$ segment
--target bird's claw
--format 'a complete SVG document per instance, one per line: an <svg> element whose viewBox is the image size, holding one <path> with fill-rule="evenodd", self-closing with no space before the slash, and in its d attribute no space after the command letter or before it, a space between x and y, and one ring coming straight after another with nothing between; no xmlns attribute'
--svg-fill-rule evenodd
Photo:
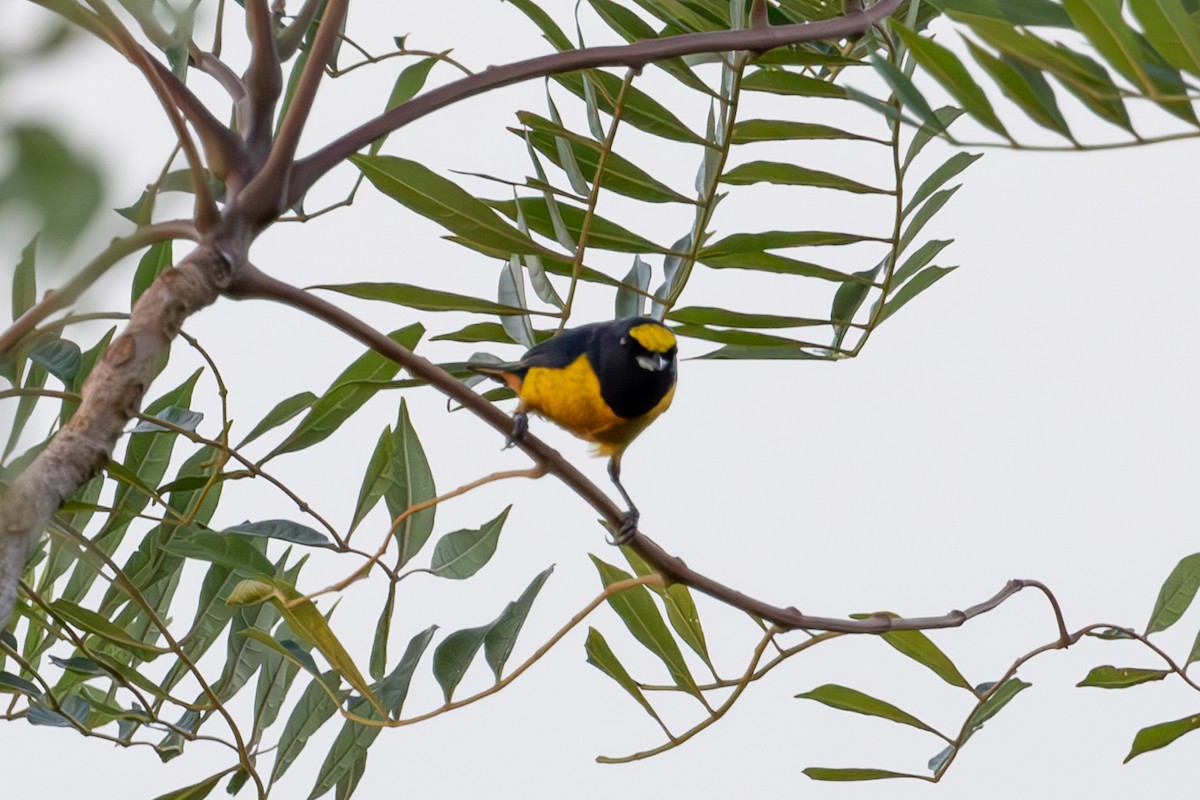
<svg viewBox="0 0 1200 800"><path fill-rule="evenodd" d="M513 422L513 428L506 438L506 442L503 449L507 450L515 446L518 442L528 432L528 416L524 413L519 413L514 415Z"/></svg>
<svg viewBox="0 0 1200 800"><path fill-rule="evenodd" d="M628 512L615 534L615 536L610 537L610 544L617 546L623 546L629 543L638 532L638 525L640 518L639 512L635 509Z"/></svg>

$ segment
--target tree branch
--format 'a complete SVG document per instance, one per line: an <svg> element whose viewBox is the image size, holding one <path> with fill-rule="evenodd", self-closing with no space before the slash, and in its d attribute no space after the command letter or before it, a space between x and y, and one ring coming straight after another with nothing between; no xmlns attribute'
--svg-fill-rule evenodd
<svg viewBox="0 0 1200 800"><path fill-rule="evenodd" d="M244 136L255 156L264 155L270 143L275 106L282 89L282 73L272 17L266 0L250 0L245 7L252 53L249 66L244 77L248 98L248 111Z"/></svg>
<svg viewBox="0 0 1200 800"><path fill-rule="evenodd" d="M887 631L957 627L970 619L993 610L1024 588L1042 586L1035 581L1011 580L994 596L965 610L953 610L941 616L902 618L879 614L859 620L811 616L792 608L773 606L724 585L692 569L637 530L626 544L669 581L684 584L786 630L801 629L854 633L881 633ZM333 326L401 365L410 375L424 381L468 409L499 432L508 435L513 425L509 416L436 365L401 346L342 309L309 292L279 280L247 265L235 278L226 293L235 298L272 300L296 307ZM625 513L598 487L555 450L528 432L514 443L596 510L614 532L625 520Z"/></svg>
<svg viewBox="0 0 1200 800"><path fill-rule="evenodd" d="M625 45L585 48L551 54L492 68L434 89L371 120L296 163L284 207L294 205L318 179L355 152L373 141L433 112L469 97L526 80L590 68L622 66L638 70L652 62L699 53L746 50L761 51L802 42L861 34L894 11L901 0L881 0L871 8L832 19L809 23L677 35Z"/></svg>

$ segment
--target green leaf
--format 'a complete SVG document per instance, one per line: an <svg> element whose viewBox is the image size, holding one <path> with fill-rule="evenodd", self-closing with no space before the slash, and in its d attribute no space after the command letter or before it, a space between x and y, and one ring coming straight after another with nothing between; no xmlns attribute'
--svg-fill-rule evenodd
<svg viewBox="0 0 1200 800"><path fill-rule="evenodd" d="M798 344L793 345L759 346L728 345L717 350L698 357L698 360L826 360L830 357L812 352L812 348Z"/></svg>
<svg viewBox="0 0 1200 800"><path fill-rule="evenodd" d="M36 250L38 238L36 235L22 250L20 258L14 270L12 282L12 295L11 300L12 320L16 320L37 302L36 265Z"/></svg>
<svg viewBox="0 0 1200 800"><path fill-rule="evenodd" d="M510 344L514 342L504 331L503 326L497 323L488 322L470 324L456 331L431 337L429 341L450 341L468 343L480 343L485 342ZM539 331L535 331L535 338L537 338Z"/></svg>
<svg viewBox="0 0 1200 800"><path fill-rule="evenodd" d="M336 690L339 675L334 671L330 671L311 681L294 707L280 736L270 780L272 784L276 783L296 760L304 749L308 741L337 711L337 703L344 699L348 692ZM334 697L329 696L335 691Z"/></svg>
<svg viewBox="0 0 1200 800"><path fill-rule="evenodd" d="M485 660L491 668L497 681L501 680L504 667L513 650L516 641L535 599L554 568L553 564L535 577L517 600L508 604L486 633L484 640Z"/></svg>
<svg viewBox="0 0 1200 800"><path fill-rule="evenodd" d="M972 154L959 151L935 170L918 188L909 199L904 209L905 217L947 182L959 174L982 156L982 154Z"/></svg>
<svg viewBox="0 0 1200 800"><path fill-rule="evenodd" d="M195 784L160 795L155 800L202 800L207 797L222 779L229 774L230 770L225 770Z"/></svg>
<svg viewBox="0 0 1200 800"><path fill-rule="evenodd" d="M661 727L663 723L640 689L638 685L617 658L599 631L590 626L585 645L588 663L596 667L615 681L633 697Z"/></svg>
<svg viewBox="0 0 1200 800"><path fill-rule="evenodd" d="M898 286L902 284L914 275L921 269L926 266L946 247L953 243L953 240L929 240L905 259L899 268L892 274L892 286Z"/></svg>
<svg viewBox="0 0 1200 800"><path fill-rule="evenodd" d="M933 266L918 273L891 296L885 304L877 322L881 323L926 289L958 267L941 267Z"/></svg>
<svg viewBox="0 0 1200 800"><path fill-rule="evenodd" d="M1129 0L1129 8L1140 23L1149 42L1162 57L1175 68L1189 72L1194 75L1200 75L1200 28L1181 0Z"/></svg>
<svg viewBox="0 0 1200 800"><path fill-rule="evenodd" d="M326 535L307 526L286 520L273 519L257 522L245 522L225 529L223 533L274 539L307 546L332 548L334 545Z"/></svg>
<svg viewBox="0 0 1200 800"><path fill-rule="evenodd" d="M448 704L452 699L454 691L460 682L483 643L492 624L457 631L447 636L434 652L432 668L435 678L443 690L444 699Z"/></svg>
<svg viewBox="0 0 1200 800"><path fill-rule="evenodd" d="M407 66L398 76L384 110L389 111L411 100L424 86L430 71L439 59L433 55ZM374 141L369 148L369 154L373 156L379 152L386 140L386 135Z"/></svg>
<svg viewBox="0 0 1200 800"><path fill-rule="evenodd" d="M519 112L517 118L531 130L511 129L515 134L528 137L530 144L556 165L563 169L564 160L557 151L556 138L565 140L574 159L590 178L595 175L600 162L601 146L590 139L576 134L528 112ZM676 192L639 167L615 152L609 152L604 161L601 182L604 188L615 193L652 203L664 203L675 202L693 204L693 200Z"/></svg>
<svg viewBox="0 0 1200 800"><path fill-rule="evenodd" d="M961 187L961 183L950 188L941 190L935 193L914 213L904 229L897 247L897 252L904 253L927 223L936 215Z"/></svg>
<svg viewBox="0 0 1200 800"><path fill-rule="evenodd" d="M544 37L557 49L561 51L574 49L571 42L554 20L532 0L507 0L533 21L542 32Z"/></svg>
<svg viewBox="0 0 1200 800"><path fill-rule="evenodd" d="M204 417L203 413L173 406L161 410L152 416L148 414L133 428L132 433L156 432L173 432L177 429L194 432Z"/></svg>
<svg viewBox="0 0 1200 800"><path fill-rule="evenodd" d="M29 355L29 360L42 367L55 377L66 387L72 386L81 362L81 350L75 343L64 339L54 338L34 348Z"/></svg>
<svg viewBox="0 0 1200 800"><path fill-rule="evenodd" d="M834 768L808 767L801 771L808 777L814 780L843 782L848 781L866 781L897 778L920 778L921 776L879 769L865 768Z"/></svg>
<svg viewBox="0 0 1200 800"><path fill-rule="evenodd" d="M700 252L700 258L706 258L766 250L808 246L840 246L869 241L886 241L875 237L844 233L821 231L766 231L766 232L734 234L705 247Z"/></svg>
<svg viewBox="0 0 1200 800"><path fill-rule="evenodd" d="M414 672L438 628L433 625L412 637L395 669L379 684L379 696L385 707L394 717L398 718L405 702Z"/></svg>
<svg viewBox="0 0 1200 800"><path fill-rule="evenodd" d="M901 653L928 668L950 685L973 691L973 688L950 659L923 632L913 630L889 631L882 634L884 641Z"/></svg>
<svg viewBox="0 0 1200 800"><path fill-rule="evenodd" d="M711 256L701 253L699 259L705 265L715 269L731 268L752 270L816 278L840 283L848 281L855 281L854 277L845 273L815 264L763 251L745 251L721 256Z"/></svg>
<svg viewBox="0 0 1200 800"><path fill-rule="evenodd" d="M667 320L692 325L710 325L740 328L784 328L816 326L829 324L829 320L741 312L715 307L687 307L674 310L667 315Z"/></svg>
<svg viewBox="0 0 1200 800"><path fill-rule="evenodd" d="M362 282L350 284L330 285L317 285L309 288L328 290L363 299L381 301L427 311L461 311L477 313L504 315L522 315L530 313L523 308L500 304L488 300L401 283L377 283Z"/></svg>
<svg viewBox="0 0 1200 800"><path fill-rule="evenodd" d="M59 599L50 604L49 609L55 616L88 633L97 635L108 643L134 653L144 660L150 660L167 651L147 644L131 637L127 632L100 614L63 599Z"/></svg>
<svg viewBox="0 0 1200 800"><path fill-rule="evenodd" d="M1126 688L1148 682L1160 680L1171 674L1171 670L1162 670L1139 668L1119 668L1109 665L1094 667L1083 680L1076 685L1080 687L1091 687L1115 689Z"/></svg>
<svg viewBox="0 0 1200 800"><path fill-rule="evenodd" d="M352 156L349 160L382 192L413 211L434 221L465 240L497 248L507 253L538 254L542 249L527 236L503 220L487 205L452 182L418 162L391 156Z"/></svg>
<svg viewBox="0 0 1200 800"><path fill-rule="evenodd" d="M451 579L463 579L471 577L488 562L495 552L501 530L511 508L510 504L497 517L485 524L479 529L464 529L447 534L438 541L433 552L430 570L432 574Z"/></svg>
<svg viewBox="0 0 1200 800"><path fill-rule="evenodd" d="M651 277L651 266L639 257L635 256L633 265L618 288L614 304L615 318L620 319L643 315Z"/></svg>
<svg viewBox="0 0 1200 800"><path fill-rule="evenodd" d="M27 695L36 698L43 696L41 690L33 683L9 672L0 670L0 693L18 693Z"/></svg>
<svg viewBox="0 0 1200 800"><path fill-rule="evenodd" d="M712 665L703 628L699 619L698 610L687 586L683 584L675 583L665 586L652 585L648 587L658 596L666 611L669 623L678 635L711 669ZM655 570L630 548L622 547L622 553L638 576L657 574Z"/></svg>
<svg viewBox="0 0 1200 800"><path fill-rule="evenodd" d="M910 714L886 702L847 687L827 684L795 696L800 699L809 699L837 709L886 719L933 733L935 730Z"/></svg>
<svg viewBox="0 0 1200 800"><path fill-rule="evenodd" d="M1191 604L1200 585L1200 553L1185 556L1172 571L1162 586L1146 627L1147 635L1165 630L1178 621Z"/></svg>
<svg viewBox="0 0 1200 800"><path fill-rule="evenodd" d="M919 64L937 80L968 114L985 127L1011 141L1009 134L997 116L988 98L957 56L947 48L897 23L892 23L891 28L899 37Z"/></svg>
<svg viewBox="0 0 1200 800"><path fill-rule="evenodd" d="M850 88L851 96L865 105L883 114L895 124L909 121L903 111L911 111L919 117L923 127L927 127L935 134L948 136L943 118L934 109L906 72L900 69L888 59L878 55L873 55L870 62L900 102L900 108L895 108L889 103L884 103L873 96Z"/></svg>
<svg viewBox="0 0 1200 800"><path fill-rule="evenodd" d="M377 622L369 662L369 674L371 678L378 681L383 677L386 667L389 641L395 607L396 593L396 583L392 580L388 585L387 596Z"/></svg>
<svg viewBox="0 0 1200 800"><path fill-rule="evenodd" d="M406 401L402 400L391 447L392 457L383 474L385 504L393 521L414 506L434 499L437 495L432 473L422 445L410 420ZM394 532L399 544L398 567L403 567L422 549L432 533L436 512L435 505L407 516Z"/></svg>
<svg viewBox="0 0 1200 800"><path fill-rule="evenodd" d="M675 641L655 605L648 590L643 586L636 586L608 597L608 603L636 639L663 662L676 685L699 698L700 692ZM598 571L604 586L629 579L631 575L591 555L591 559Z"/></svg>
<svg viewBox="0 0 1200 800"><path fill-rule="evenodd" d="M1074 141L1067 122L1059 109L1053 88L1040 71L1023 62L1008 57L998 58L984 50L969 40L965 40L969 51L973 57L999 86L1003 94L1013 102L1034 122L1067 138Z"/></svg>
<svg viewBox="0 0 1200 800"><path fill-rule="evenodd" d="M163 547L167 552L183 558L191 558L206 561L223 566L244 577L271 579L276 570L268 559L245 538L227 531L220 533L193 530L178 533Z"/></svg>
<svg viewBox="0 0 1200 800"><path fill-rule="evenodd" d="M598 15L616 32L629 43L659 38L655 29L630 10L612 0L588 0ZM690 69L682 57L652 62L682 82L686 86L700 92L712 94L705 83Z"/></svg>
<svg viewBox="0 0 1200 800"><path fill-rule="evenodd" d="M811 169L788 163L761 161L755 161L743 164L724 173L720 179L722 183L733 185L749 185L764 182L781 185L808 186L833 189L862 194L872 193L889 195L890 191L873 187L830 173Z"/></svg>
<svg viewBox="0 0 1200 800"><path fill-rule="evenodd" d="M347 718L320 768L313 788L308 796L309 800L314 800L337 786L341 795L344 782L357 783L356 775L360 775L369 748L375 741L382 730L380 726L364 724ZM373 720L381 720L380 713L363 701L352 703L349 712Z"/></svg>
<svg viewBox="0 0 1200 800"><path fill-rule="evenodd" d="M1050 0L1023 0L1019 3L1009 2L1005 0L931 0L932 5L945 12L960 12L998 20L1003 20L1017 26L1037 26L1071 28L1071 21L1060 5Z"/></svg>
<svg viewBox="0 0 1200 800"><path fill-rule="evenodd" d="M634 86L625 86L621 115L621 121L648 133L671 140L692 144L705 144L704 139L691 130L675 115L652 96ZM586 77L597 86L596 98L599 108L609 114L613 113L616 100L622 92L623 78L601 70L590 70ZM574 72L551 75L552 79L580 98L586 97L582 73Z"/></svg>
<svg viewBox="0 0 1200 800"><path fill-rule="evenodd" d="M162 273L173 265L173 249L171 240L152 244L140 260L131 285L131 307L158 277Z"/></svg>
<svg viewBox="0 0 1200 800"><path fill-rule="evenodd" d="M737 122L732 128L731 143L735 145L766 141L775 141L829 139L841 139L871 141L878 141L869 137L821 124L793 121L762 119L752 119Z"/></svg>
<svg viewBox="0 0 1200 800"><path fill-rule="evenodd" d="M902 172L906 173L908 168L920 153L940 132L948 129L962 114L962 110L952 106L943 106L934 111L935 119L922 125L910 141L902 166Z"/></svg>
<svg viewBox="0 0 1200 800"><path fill-rule="evenodd" d="M846 98L847 94L844 88L831 81L824 80L781 69L757 69L742 80L741 85L744 90L757 91L792 96L835 98Z"/></svg>
<svg viewBox="0 0 1200 800"><path fill-rule="evenodd" d="M372 350L368 351L340 374L325 393L313 403L298 425L264 460L268 460L282 454L304 449L322 441L333 433L379 390L379 382L390 380L399 370L399 365ZM418 323L392 332L388 337L409 351L414 348L424 332L424 328Z"/></svg>
<svg viewBox="0 0 1200 800"><path fill-rule="evenodd" d="M588 246L619 252L638 253L660 253L666 250L650 241L596 214L591 215L587 240ZM544 197L523 197L519 199L521 213L534 231L548 238L556 238L550 210ZM586 210L566 203L555 203L570 236L577 242L581 239ZM492 207L514 220L518 218L517 201L488 201Z"/></svg>
<svg viewBox="0 0 1200 800"><path fill-rule="evenodd" d="M1182 736L1200 727L1200 713L1177 720L1158 724L1141 729L1136 735L1130 751L1122 763L1127 763L1133 758L1143 753L1162 748L1170 744Z"/></svg>
<svg viewBox="0 0 1200 800"><path fill-rule="evenodd" d="M316 395L308 391L303 391L279 402L255 427L242 441L237 447L241 449L267 432L287 422L312 405L317 399Z"/></svg>
<svg viewBox="0 0 1200 800"><path fill-rule="evenodd" d="M0 210L12 202L19 203L35 216L41 227L43 240L64 249L73 243L93 216L103 198L102 175L91 162L69 149L64 140L48 128L25 123L10 124L5 131L8 174L0 174Z"/></svg>
<svg viewBox="0 0 1200 800"><path fill-rule="evenodd" d="M987 699L973 711L965 726L967 733L963 743L986 722L993 717L1019 693L1033 685L1016 678L1010 678L990 695Z"/></svg>

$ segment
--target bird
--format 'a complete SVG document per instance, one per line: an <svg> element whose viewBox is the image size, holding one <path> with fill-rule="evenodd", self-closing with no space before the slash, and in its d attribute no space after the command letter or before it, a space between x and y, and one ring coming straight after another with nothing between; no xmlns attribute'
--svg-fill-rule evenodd
<svg viewBox="0 0 1200 800"><path fill-rule="evenodd" d="M586 324L566 330L530 348L519 361L496 364L470 363L470 369L506 384L520 398L506 447L511 447L527 432L529 412L549 420L576 436L595 445L594 455L608 457L608 474L629 508L625 520L614 538L617 544L625 544L637 529L640 513L620 480L622 455L635 438L672 404L677 380L677 344L675 334L658 320L641 316Z"/></svg>

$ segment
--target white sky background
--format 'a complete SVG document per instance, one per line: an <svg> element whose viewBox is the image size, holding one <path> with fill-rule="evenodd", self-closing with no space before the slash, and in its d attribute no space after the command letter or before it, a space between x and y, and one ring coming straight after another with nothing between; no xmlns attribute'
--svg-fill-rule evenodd
<svg viewBox="0 0 1200 800"><path fill-rule="evenodd" d="M1160 584L1179 558L1193 551L1197 456L1195 345L1194 197L1187 190L1200 159L1186 143L1082 155L989 152L963 176L965 186L925 233L957 240L936 263L963 266L882 326L859 359L843 363L683 362L675 406L629 451L623 474L648 534L695 567L755 596L824 616L885 609L910 615L938 614L984 600L1012 577L1039 578L1057 592L1072 630L1093 621L1144 627ZM799 774L805 766L862 766L921 772L940 742L908 728L791 698L823 683L842 683L888 700L946 731L956 730L969 710L968 698L875 639L842 639L794 659L749 689L726 718L676 751L628 766L597 766L594 755L620 755L660 744L658 727L611 681L583 662L584 625L513 686L492 698L419 726L384 733L371 751L359 797L544 797L800 795L822 798L1009 797L1016 793L1124 798L1182 786L1198 742L1188 740L1120 765L1138 728L1194 713L1200 699L1173 680L1120 692L1072 688L1093 665L1162 666L1143 647L1093 641L1036 659L1019 674L1034 684L973 738L938 788L921 783L821 784ZM490 621L544 566L557 564L517 645L515 666L600 588L586 552L621 564L585 505L551 480L486 487L439 509L436 535L478 525L515 502L494 561L465 584L418 576L402 584L390 660L393 664L410 636L436 621L444 633ZM354 206L305 226L276 226L253 249L258 265L298 284L365 280L425 283L480 296L493 294L500 263L439 240L440 229L365 187ZM110 206L127 205L157 172L172 136L147 87L112 52L93 45L0 83L0 115L50 117L109 170ZM223 301L186 325L215 355L231 388L232 414L243 434L280 398L304 389L320 392L362 348L286 308ZM119 751L65 731L14 724L0 727L7 791L150 798L229 766L228 750L190 745L185 756L164 766L150 749ZM476 69L548 51L532 25L513 7L488 0L450 4L359 3L351 18L373 51L409 31L411 47L445 48ZM385 151L448 168L520 177L530 171L522 142L503 131L517 109L546 113L542 84L534 83L469 100L393 134ZM396 417L397 393L381 393L364 414L307 457L275 462L279 477L343 527L379 429ZM423 390L405 394L441 490L526 462L477 421ZM996 679L1018 655L1054 639L1053 617L1032 591L960 630L931 634L973 683ZM718 234L769 229L880 230L891 221L867 200L787 191L738 194L717 212ZM324 86L304 152L381 108L400 61ZM804 280L753 281L700 268L682 303L787 313ZM781 157L876 184L891 180L879 153L828 143L736 154L743 159ZM701 599L710 646L723 675L739 674L757 636L740 616ZM354 585L334 618L335 628L365 664L384 582ZM266 487L234 484L213 525L301 514ZM623 129L619 135L657 149L635 159L682 190L691 185L696 153ZM666 245L676 240L690 220L673 209L661 220L604 197L599 211ZM591 617L636 676L659 681L663 672L604 610ZM346 301L385 331L421 318L433 332L453 331L469 320ZM304 797L332 739L333 726L315 738L276 795ZM132 260L87 294L87 308L124 308ZM585 459L586 446L535 420L534 428L608 486L603 461ZM826 103L805 118L846 127L879 123L846 103ZM441 702L426 655L405 709L409 715ZM12 219L0 219L0 263L13 265L30 232ZM579 321L611 316L611 291L584 284ZM1194 613L1160 639L1175 657L1186 657L1197 622ZM179 347L170 370L148 393L156 398L196 367ZM357 565L337 562L305 572L301 588L316 589ZM705 107L677 91L667 105L701 131ZM665 716L678 732L699 719L687 704L664 703ZM1106 131L1063 104L1085 142L1114 136ZM33 23L27 4L0 0L0 19ZM461 696L489 685L490 672L476 664L458 691ZM387 523L378 512L357 536L373 548ZM463 358L471 346L422 346L428 357ZM109 213L90 241L101 242L125 229ZM923 159L926 173L951 153L934 145ZM196 393L213 410L213 384L205 377ZM320 194L334 199L346 176L321 184ZM674 87L650 70L643 88ZM53 755L54 773L26 768ZM86 246L67 259L73 269L86 258ZM685 357L708 349L685 341ZM200 430L215 435L216 414ZM561 92L560 109L578 110Z"/></svg>

